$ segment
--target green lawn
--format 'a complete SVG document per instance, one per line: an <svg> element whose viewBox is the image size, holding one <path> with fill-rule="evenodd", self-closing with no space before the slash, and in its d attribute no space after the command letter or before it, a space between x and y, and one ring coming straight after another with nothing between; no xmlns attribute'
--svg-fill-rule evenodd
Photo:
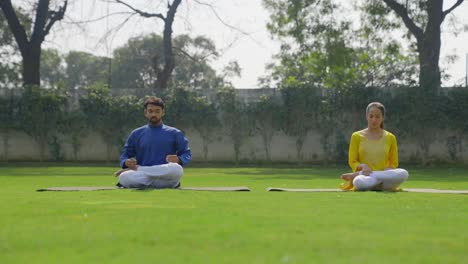
<svg viewBox="0 0 468 264"><path fill-rule="evenodd" d="M342 182L337 177L346 167L328 169L323 167L301 168L274 167L268 168L186 168L182 186L250 186L252 192L207 192L168 190L141 191L127 190L81 192L35 192L40 188L60 186L110 186L115 184L115 178L110 176L114 168L101 166L77 167L4 165L0 169L0 263L254 263L468 263L468 195L446 194L360 192L334 193L271 193L264 191L268 187L335 188ZM409 168L411 179L402 187L450 189L468 189L468 168Z"/></svg>

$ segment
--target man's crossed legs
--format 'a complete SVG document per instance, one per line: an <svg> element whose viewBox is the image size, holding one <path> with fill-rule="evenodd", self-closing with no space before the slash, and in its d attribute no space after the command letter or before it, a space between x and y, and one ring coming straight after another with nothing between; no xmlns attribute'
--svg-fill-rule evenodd
<svg viewBox="0 0 468 264"><path fill-rule="evenodd" d="M126 169L120 170L114 174L119 177L119 182L120 186L127 188L176 188L180 185L180 181L183 175L183 167L176 163L169 163L167 164L158 165L150 166L138 166L136 170Z"/></svg>

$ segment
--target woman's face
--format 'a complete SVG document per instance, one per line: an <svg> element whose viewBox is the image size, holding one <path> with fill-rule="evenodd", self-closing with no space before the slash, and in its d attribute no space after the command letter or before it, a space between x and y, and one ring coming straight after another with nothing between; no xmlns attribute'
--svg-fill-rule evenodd
<svg viewBox="0 0 468 264"><path fill-rule="evenodd" d="M373 129L381 128L380 127L384 120L381 110L376 107L371 107L368 112L367 114L368 128Z"/></svg>

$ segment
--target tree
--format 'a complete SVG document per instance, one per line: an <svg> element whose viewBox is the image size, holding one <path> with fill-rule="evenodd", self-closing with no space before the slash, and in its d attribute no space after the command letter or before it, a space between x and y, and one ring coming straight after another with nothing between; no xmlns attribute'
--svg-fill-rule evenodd
<svg viewBox="0 0 468 264"><path fill-rule="evenodd" d="M281 82L286 82L292 78L298 83L316 85L326 87L342 86L356 78L352 63L352 50L346 42L346 31L349 31L349 21L335 19L334 11L339 7L331 1L302 0L298 1L288 0L264 0L264 4L271 13L270 17L271 21L267 26L270 32L282 42L281 49L278 55L279 65L273 69L273 76Z"/></svg>
<svg viewBox="0 0 468 264"><path fill-rule="evenodd" d="M108 83L110 73L109 72L109 67L110 59L106 57L96 56L92 54L86 52L76 51L70 51L65 57L65 63L66 69L65 71L67 88L72 89L80 89L84 88L89 87L99 82L104 83Z"/></svg>
<svg viewBox="0 0 468 264"><path fill-rule="evenodd" d="M159 54L162 54L162 38L154 33L146 36L142 36L130 39L125 45L114 50L112 64L112 89L127 88L136 88L148 90L153 88L157 78L155 68L160 67L160 62L158 59Z"/></svg>
<svg viewBox="0 0 468 264"><path fill-rule="evenodd" d="M49 9L51 5L50 0L39 0L35 8L35 19L33 25L34 25L30 37L28 37L26 25L20 21L18 14L11 2L11 0L0 0L0 6L7 21L10 29L16 41L22 57L22 72L23 84L28 85L35 85L40 86L40 70L41 46L46 37L55 23L63 18L67 8L68 0L64 0L63 5L56 10Z"/></svg>
<svg viewBox="0 0 468 264"><path fill-rule="evenodd" d="M19 107L19 112L18 116L19 128L21 130L33 138L36 142L38 144L40 156L40 161L44 161L45 157L47 146L53 146L48 150L55 151L54 158L58 158L61 156L59 143L58 140L59 129L63 121L67 106L67 101L64 93L62 90L54 89L41 89L36 86L27 86L24 90L21 98L18 103ZM54 146L59 148L54 148Z"/></svg>
<svg viewBox="0 0 468 264"><path fill-rule="evenodd" d="M182 0L167 1L167 7L166 16L161 13L149 13L136 8L123 1L119 0L114 0L118 3L122 4L126 6L136 13L143 17L150 18L158 18L162 20L164 24L163 37L163 56L161 54L157 54L154 58L156 62L158 62L162 56L164 60L164 65L162 69L156 66L154 69L156 73L156 81L154 84L154 90L163 90L167 88L173 70L175 66L175 62L173 50L172 37L172 27L175 17L177 10ZM158 66L158 63L154 64Z"/></svg>
<svg viewBox="0 0 468 264"><path fill-rule="evenodd" d="M417 52L412 48L407 45L403 45L397 37L388 32L400 25L396 21L384 19L373 14L372 8L367 1L357 1L354 10L360 14L359 25L355 35L355 41L359 43L359 51L361 64L360 67L367 82L366 86L375 87L392 87L404 85L411 86L416 86L418 77L418 67Z"/></svg>
<svg viewBox="0 0 468 264"><path fill-rule="evenodd" d="M262 96L258 99L260 100L249 105L249 115L253 120L254 125L253 127L255 131L260 134L265 152L265 157L267 161L271 161L271 144L274 134L282 127L281 122L281 112L282 106L280 102L278 102L277 98L273 97Z"/></svg>
<svg viewBox="0 0 468 264"><path fill-rule="evenodd" d="M19 125L18 118L19 120L18 96L16 96L12 93L0 96L0 134L2 138L3 148L3 160L7 161L9 160L10 140L12 134L14 130L18 129Z"/></svg>
<svg viewBox="0 0 468 264"><path fill-rule="evenodd" d="M340 131L343 126L339 126L343 118L342 108L340 104L339 105L340 90L336 89L330 89L325 97L321 101L319 105L319 109L320 113L318 116L318 131L320 134L320 142L325 155L323 159L326 165L330 160L337 160L341 157L340 153L335 153L336 147L334 148L332 143L333 135L339 131Z"/></svg>
<svg viewBox="0 0 468 264"><path fill-rule="evenodd" d="M240 149L246 138L250 135L251 131L251 127L248 119L246 113L246 108L245 104L238 99L234 88L226 87L226 88L219 90L217 94L217 99L218 107L223 126L226 131L226 134L229 135L233 143L236 164L239 164L241 152Z"/></svg>
<svg viewBox="0 0 468 264"><path fill-rule="evenodd" d="M194 129L199 133L202 139L204 157L205 161L208 161L208 155L209 151L208 147L211 142L215 141L215 132L221 127L221 123L218 117L218 112L216 108L215 104L211 103L204 97L194 97L195 100L191 114Z"/></svg>
<svg viewBox="0 0 468 264"><path fill-rule="evenodd" d="M48 87L56 87L65 84L66 79L65 72L65 68L63 64L63 59L57 50L53 49L46 49L42 51L41 60L41 68L40 72L42 81L41 82L42 85Z"/></svg>
<svg viewBox="0 0 468 264"><path fill-rule="evenodd" d="M342 7L339 1L333 0L318 1L314 0L264 0L264 4L271 13L267 29L282 42L280 53L276 56L278 63L271 65L272 79L280 83L292 78L296 82L327 88L340 88L347 87L385 85L400 80L407 63L402 64L403 57L398 46L393 43L377 43L373 46L368 44L373 42L365 40L369 37L368 31L364 32L360 29L354 29L350 16L340 15L349 11Z"/></svg>
<svg viewBox="0 0 468 264"><path fill-rule="evenodd" d="M60 54L56 49L45 49L42 51L41 62L41 84L47 87L58 87L56 86L66 87L70 90L83 89L89 87L98 82L104 83L108 83L110 78L109 65L110 59L106 57L96 56L87 52L77 51L70 51L67 55Z"/></svg>
<svg viewBox="0 0 468 264"><path fill-rule="evenodd" d="M388 121L385 124L386 127L391 125L391 131L396 134L400 141L407 141L408 144L415 143L419 148L415 154L415 158L423 164L428 164L430 161L430 147L437 139L441 129L446 127L445 117L446 100L444 99L445 95L437 95L422 93L419 89L410 87L402 87L395 90L393 97L387 104Z"/></svg>
<svg viewBox="0 0 468 264"><path fill-rule="evenodd" d="M18 86L20 77L19 74L19 66L15 54L17 52L17 48L10 30L8 28L8 24L4 17L5 16L0 15L0 88L12 88ZM21 18L22 20L24 16L20 13Z"/></svg>
<svg viewBox="0 0 468 264"><path fill-rule="evenodd" d="M209 88L213 89L221 86L226 83L226 77L218 74L210 65L210 61L219 55L212 41L204 37L200 36L193 38L187 35L180 35L173 38L174 57L177 63L172 74L171 81L168 82L168 87L180 87L185 89L194 90L205 88ZM148 90L152 88L157 78L154 68L162 67L156 57L163 52L163 41L161 37L155 34L151 34L130 39L125 45L116 49L113 54L112 89L129 88L135 88Z"/></svg>
<svg viewBox="0 0 468 264"><path fill-rule="evenodd" d="M463 141L467 139L468 129L468 123L465 121L468 120L468 88L458 87L460 88L454 88L448 92L447 98L448 98L444 108L446 115L446 121L447 127L451 136L447 139L447 143L448 151L451 157L455 161L464 161L463 153L465 148L463 146Z"/></svg>
<svg viewBox="0 0 468 264"><path fill-rule="evenodd" d="M198 89L214 89L223 86L226 78L217 74L217 72L210 66L210 62L214 59L218 58L219 54L213 41L203 36L190 37L189 35L180 35L174 38L174 52L177 63L174 69L174 76L172 80L172 85L175 87L185 87L193 90Z"/></svg>
<svg viewBox="0 0 468 264"><path fill-rule="evenodd" d="M128 131L143 123L142 103L134 96L126 96L114 97L110 94L110 90L104 83L97 83L87 89L87 95L80 98L80 107L83 111L86 117L87 122L93 130L100 134L107 147L107 163L111 160L112 156L119 153L128 135Z"/></svg>
<svg viewBox="0 0 468 264"><path fill-rule="evenodd" d="M185 131L193 126L192 115L191 116L194 100L195 94L192 92L182 88L176 88L171 90L167 100L167 109L165 112L165 119L168 123L177 128L183 131Z"/></svg>
<svg viewBox="0 0 468 264"><path fill-rule="evenodd" d="M447 16L464 2L464 0L458 0L449 8L444 10L444 0L421 0L415 1L377 0L369 1L369 5L375 5L373 9L377 15L384 16L388 14L387 9L382 7L382 1L389 8L394 11L397 16L401 19L411 35L415 38L419 62L419 86L429 92L437 92L441 84L441 74L439 65L441 42L441 26Z"/></svg>
<svg viewBox="0 0 468 264"><path fill-rule="evenodd" d="M71 144L73 152L73 158L76 162L78 159L78 154L82 147L82 141L84 137L88 134L90 125L87 123L87 119L85 114L83 110L79 109L75 109L73 110L69 110L65 116L63 121L60 130L65 137L65 142Z"/></svg>
<svg viewBox="0 0 468 264"><path fill-rule="evenodd" d="M204 158L206 161L208 157L208 144L214 141L214 133L221 125L221 124L218 118L218 113L215 105L207 100L206 97L202 97L198 96L196 91L190 89L178 88L172 89L167 101L167 109L165 117L168 124L172 125L182 130L186 130L193 127L200 135L202 139Z"/></svg>
<svg viewBox="0 0 468 264"><path fill-rule="evenodd" d="M291 84L291 86L282 87L281 90L283 101L282 122L282 129L285 133L287 135L295 138L297 158L299 162L303 160L302 149L307 135L312 128L317 127L317 123L318 109L320 101L320 97L319 90L313 87L304 87L297 85Z"/></svg>

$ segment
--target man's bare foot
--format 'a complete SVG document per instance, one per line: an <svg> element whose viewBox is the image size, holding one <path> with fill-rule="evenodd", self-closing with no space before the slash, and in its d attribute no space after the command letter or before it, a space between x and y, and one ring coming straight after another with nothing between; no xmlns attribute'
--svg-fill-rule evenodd
<svg viewBox="0 0 468 264"><path fill-rule="evenodd" d="M341 175L341 177L342 179L348 181L352 181L358 174L359 176L359 172L356 172L352 173L345 173Z"/></svg>
<svg viewBox="0 0 468 264"><path fill-rule="evenodd" d="M121 169L115 172L114 175L116 177L120 176L120 174L131 169L127 168L125 169Z"/></svg>

